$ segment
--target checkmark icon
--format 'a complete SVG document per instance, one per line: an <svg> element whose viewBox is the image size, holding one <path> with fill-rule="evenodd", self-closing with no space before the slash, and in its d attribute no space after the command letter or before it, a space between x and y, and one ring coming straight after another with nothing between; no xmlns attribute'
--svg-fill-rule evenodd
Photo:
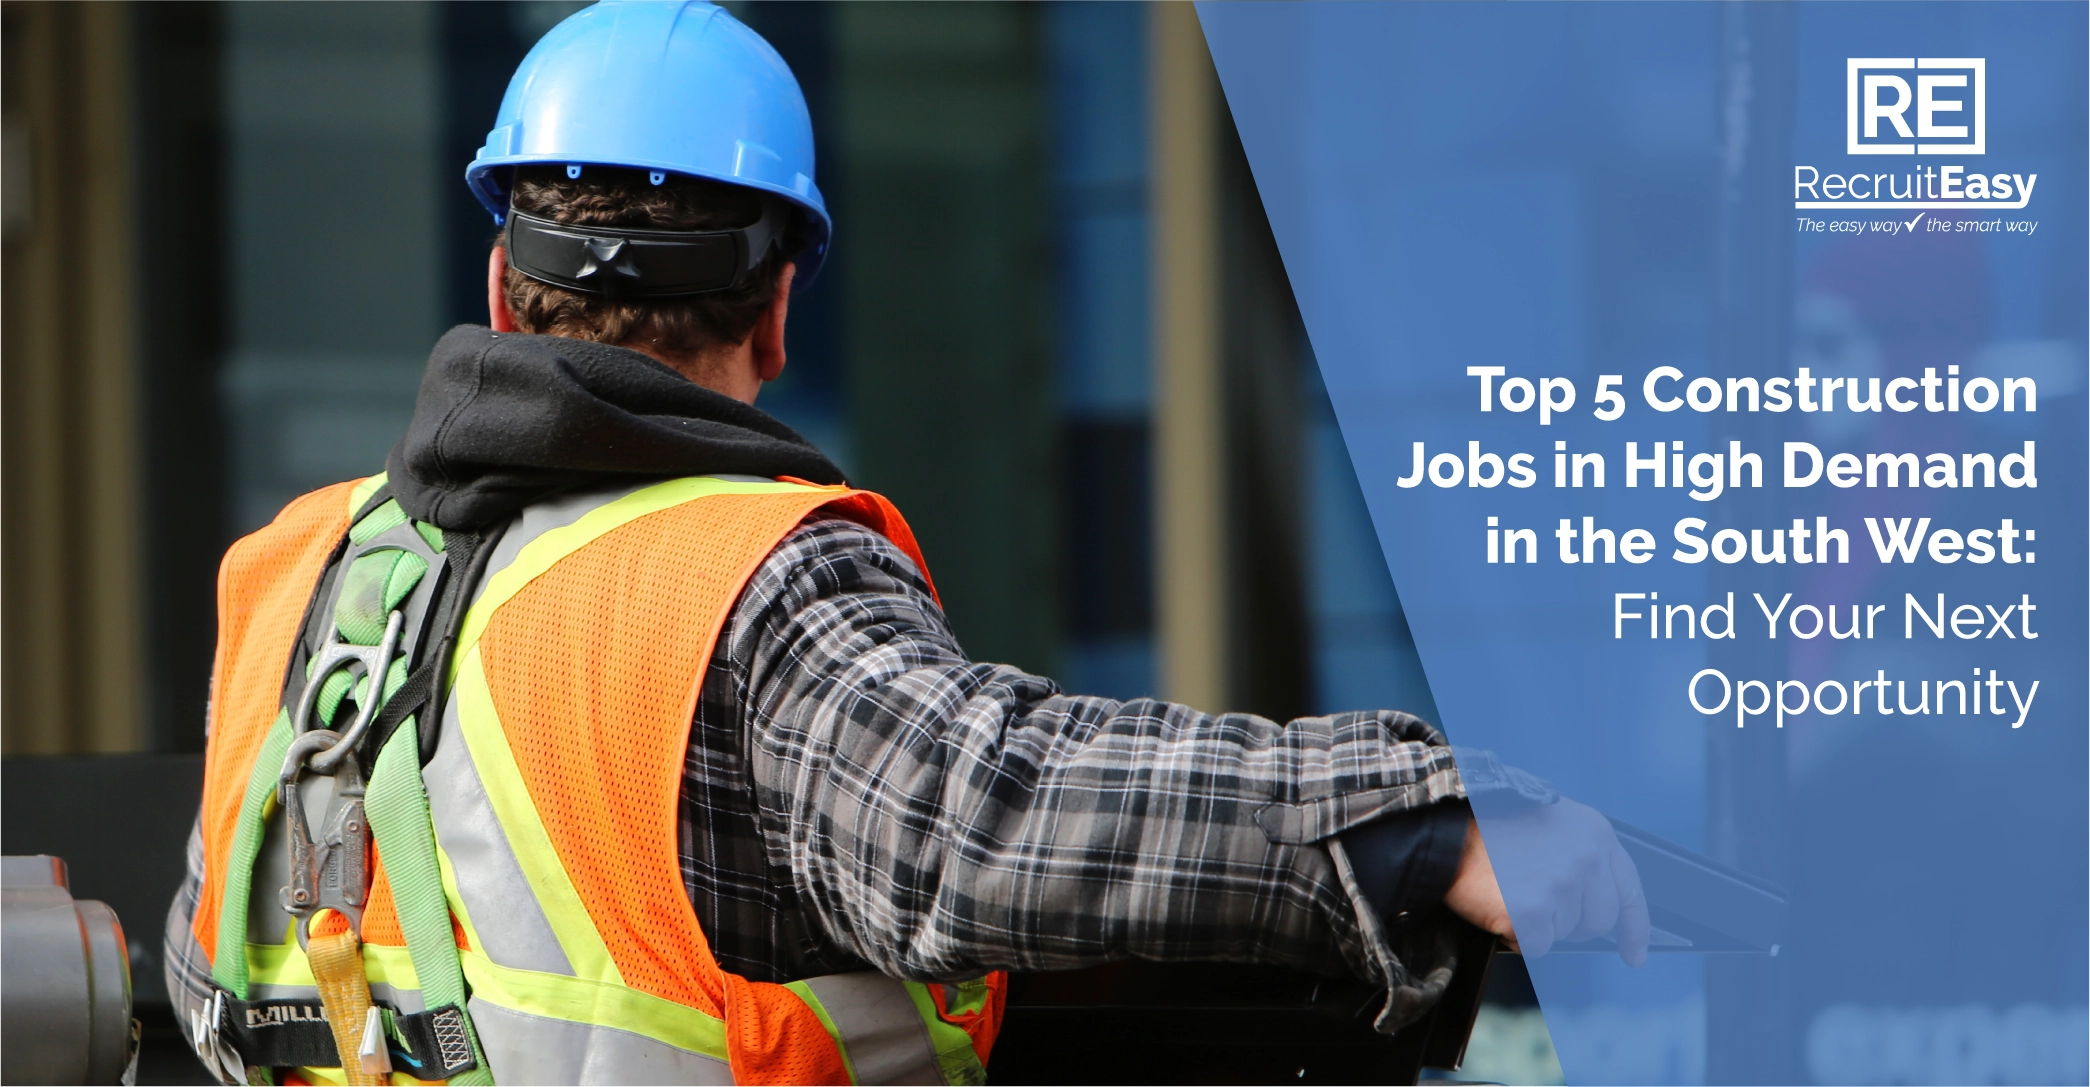
<svg viewBox="0 0 2090 1087"><path fill-rule="evenodd" d="M1917 216L1907 222L1906 227L1908 231L1913 232L1918 221L1923 217L1924 213L1919 212Z"/></svg>

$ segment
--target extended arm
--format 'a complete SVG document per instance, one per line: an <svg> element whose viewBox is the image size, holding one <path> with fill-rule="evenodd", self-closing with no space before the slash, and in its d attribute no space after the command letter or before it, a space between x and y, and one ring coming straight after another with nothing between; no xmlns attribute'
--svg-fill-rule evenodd
<svg viewBox="0 0 2090 1087"><path fill-rule="evenodd" d="M1393 986L1410 981L1322 842L1352 827L1464 795L1444 737L1415 717L1389 712L1304 718L1285 724L1247 715L1210 716L1173 703L1065 696L1049 681L1011 667L969 662L911 562L893 545L855 525L827 520L802 528L773 554L747 590L726 647L748 684L750 762L766 844L788 864L802 900L836 941L879 969L900 976L949 979L988 968L1061 969L1121 958L1252 961L1356 975Z"/></svg>

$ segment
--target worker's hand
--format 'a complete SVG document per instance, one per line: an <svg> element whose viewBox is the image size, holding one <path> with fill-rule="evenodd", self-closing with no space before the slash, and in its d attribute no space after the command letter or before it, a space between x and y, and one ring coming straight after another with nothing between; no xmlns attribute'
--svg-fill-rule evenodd
<svg viewBox="0 0 2090 1087"><path fill-rule="evenodd" d="M1650 931L1648 911L1636 866L1618 843L1610 823L1594 809L1563 799L1525 814L1491 821L1490 842L1484 846L1476 824L1469 820L1460 868L1444 900L1449 908L1468 921L1506 940L1512 948L1533 956L1544 955L1555 942L1614 936L1622 959L1635 967L1645 963ZM1514 906L1506 902L1490 861L1491 852L1520 877L1513 882ZM1526 919L1523 931L1512 929L1511 912Z"/></svg>

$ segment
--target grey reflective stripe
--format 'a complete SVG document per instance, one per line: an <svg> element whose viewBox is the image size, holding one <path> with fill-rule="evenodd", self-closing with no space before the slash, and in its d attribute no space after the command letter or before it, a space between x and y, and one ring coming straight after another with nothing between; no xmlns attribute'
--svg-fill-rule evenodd
<svg viewBox="0 0 2090 1087"><path fill-rule="evenodd" d="M451 862L457 889L485 955L501 966L571 976L575 973L520 865L492 808L461 731L457 699L446 699L436 755L422 771L438 845Z"/></svg>
<svg viewBox="0 0 2090 1087"><path fill-rule="evenodd" d="M530 505L511 520L496 546L478 583L471 587L471 600L475 603L490 578L512 563L525 546L546 532L572 524L594 509L661 482L655 478L640 482L568 494Z"/></svg>
<svg viewBox="0 0 2090 1087"><path fill-rule="evenodd" d="M487 957L504 966L566 976L575 974L497 819L462 734L455 693L445 699L435 757L422 770L439 847L451 862L458 892ZM468 589L474 601L493 575L512 563L523 547L548 531L571 524L590 511L654 482L647 481L565 496L526 507L502 535L479 582Z"/></svg>
<svg viewBox="0 0 2090 1087"><path fill-rule="evenodd" d="M804 983L816 996L841 1039L857 1084L942 1084L946 1082L926 1027L904 983L875 972L856 972L807 978Z"/></svg>
<svg viewBox="0 0 2090 1087"><path fill-rule="evenodd" d="M501 966L571 977L575 973L497 820L462 733L455 694L445 700L438 751L423 772L439 845L449 861L482 953ZM531 1014L475 996L468 1003L472 1021L492 1075L498 1083L605 1084L732 1084L730 1065L718 1057L686 1050L631 1031ZM859 1083L944 1083L934 1048L906 986L882 975L867 973L814 978L808 984L837 1028ZM528 507L512 521L490 558L484 576L470 591L475 602L490 577L511 564L529 542L656 481L650 481L567 496Z"/></svg>
<svg viewBox="0 0 2090 1087"><path fill-rule="evenodd" d="M674 1047L648 1037L612 1028L537 1016L492 1004L476 997L470 1001L471 1018L497 1084L733 1084L730 1066L723 1060Z"/></svg>
<svg viewBox="0 0 2090 1087"><path fill-rule="evenodd" d="M574 970L521 866L493 809L461 729L459 705L454 693L445 698L436 753L423 771L438 845L450 864L481 953L500 966L572 977ZM475 997L468 1002L472 1023L493 1078L501 1084L733 1083L729 1065L717 1058L684 1050L629 1031L534 1015ZM575 494L529 506L509 524L478 583L468 588L474 602L492 576L509 565L528 543L654 481Z"/></svg>

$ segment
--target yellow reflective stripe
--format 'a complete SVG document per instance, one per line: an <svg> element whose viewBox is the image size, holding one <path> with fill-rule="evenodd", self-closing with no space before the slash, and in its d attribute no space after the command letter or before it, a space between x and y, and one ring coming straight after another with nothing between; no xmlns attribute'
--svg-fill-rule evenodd
<svg viewBox="0 0 2090 1087"><path fill-rule="evenodd" d="M316 987L316 981L306 957L295 941L293 928L286 928L286 940L280 944L247 944L252 984ZM366 976L371 984L387 984L399 991L418 991L420 987L410 955L405 948L366 944L362 948ZM343 1085L347 1083L343 1068L302 1067L297 1070L300 1077L314 1084ZM416 1079L409 1074L395 1071L389 1082L400 1086L434 1082Z"/></svg>
<svg viewBox="0 0 2090 1087"><path fill-rule="evenodd" d="M622 976L554 848L530 796L494 706L479 650L475 647L462 659L453 696L458 700L459 722L471 757L503 833L568 960L578 977L622 985ZM471 942L475 949L482 946L475 937Z"/></svg>
<svg viewBox="0 0 2090 1087"><path fill-rule="evenodd" d="M846 1040L817 995L803 980L784 983L784 987L794 992L814 1013L826 1031L835 1042L837 1050L843 1059L850 1083L855 1084L859 1082Z"/></svg>
<svg viewBox="0 0 2090 1087"><path fill-rule="evenodd" d="M324 1068L302 1067L295 1070L299 1077L315 1085L326 1085L334 1087L347 1084L343 1068ZM389 1082L396 1087L411 1087L423 1084L440 1084L446 1082L438 1080L420 1080L406 1073L395 1071L391 1074Z"/></svg>
<svg viewBox="0 0 2090 1087"><path fill-rule="evenodd" d="M832 489L839 493L843 488L821 488L789 483L731 481L708 477L686 477L646 487L588 512L571 524L545 532L522 548L513 561L488 579L485 588L468 613L457 641L458 659L476 645L493 613L526 585L562 559L604 535L644 516L700 498L729 494L740 495L785 493L795 491Z"/></svg>
<svg viewBox="0 0 2090 1087"><path fill-rule="evenodd" d="M316 986L317 982L305 954L292 938L281 944L247 944L251 983L292 986ZM418 991L421 986L406 948L367 944L362 945L366 976L371 984L388 984L396 989Z"/></svg>
<svg viewBox="0 0 2090 1087"><path fill-rule="evenodd" d="M381 472L358 483L349 493L348 504L348 514L352 517L370 497L387 482L388 473Z"/></svg>
<svg viewBox="0 0 2090 1087"><path fill-rule="evenodd" d="M597 539L641 517L705 497L844 489L771 482L746 482L694 476L650 486L599 507L566 526L546 532L523 547L511 563L490 577L466 616L452 661L460 729L488 800L517 861L576 976L517 969L495 963L479 950L483 945L462 900L450 859L437 850L445 892L472 948L460 955L473 998L526 1014L628 1032L721 1061L728 1060L723 1021L697 1010L626 986L554 847L528 792L494 705L478 643L497 609L560 560Z"/></svg>
<svg viewBox="0 0 2090 1087"><path fill-rule="evenodd" d="M724 1021L692 1008L616 983L605 983L582 978L503 967L475 951L462 954L464 969L475 1000L484 1000L522 1013L635 1033L674 1047L728 1061Z"/></svg>
<svg viewBox="0 0 2090 1087"><path fill-rule="evenodd" d="M905 987L926 1027L940 1067L948 1084L982 1084L986 1082L985 1070L979 1061L970 1036L961 1028L944 1020L935 1005L933 998L924 982L906 981Z"/></svg>
<svg viewBox="0 0 2090 1087"><path fill-rule="evenodd" d="M299 1077L318 1087L322 1085L329 1087L345 1087L347 1082L341 1068L330 1069L305 1067L296 1070ZM447 1082L440 1080L420 1080L406 1073L394 1071L388 1081L395 1087L414 1087L418 1085L438 1085Z"/></svg>

